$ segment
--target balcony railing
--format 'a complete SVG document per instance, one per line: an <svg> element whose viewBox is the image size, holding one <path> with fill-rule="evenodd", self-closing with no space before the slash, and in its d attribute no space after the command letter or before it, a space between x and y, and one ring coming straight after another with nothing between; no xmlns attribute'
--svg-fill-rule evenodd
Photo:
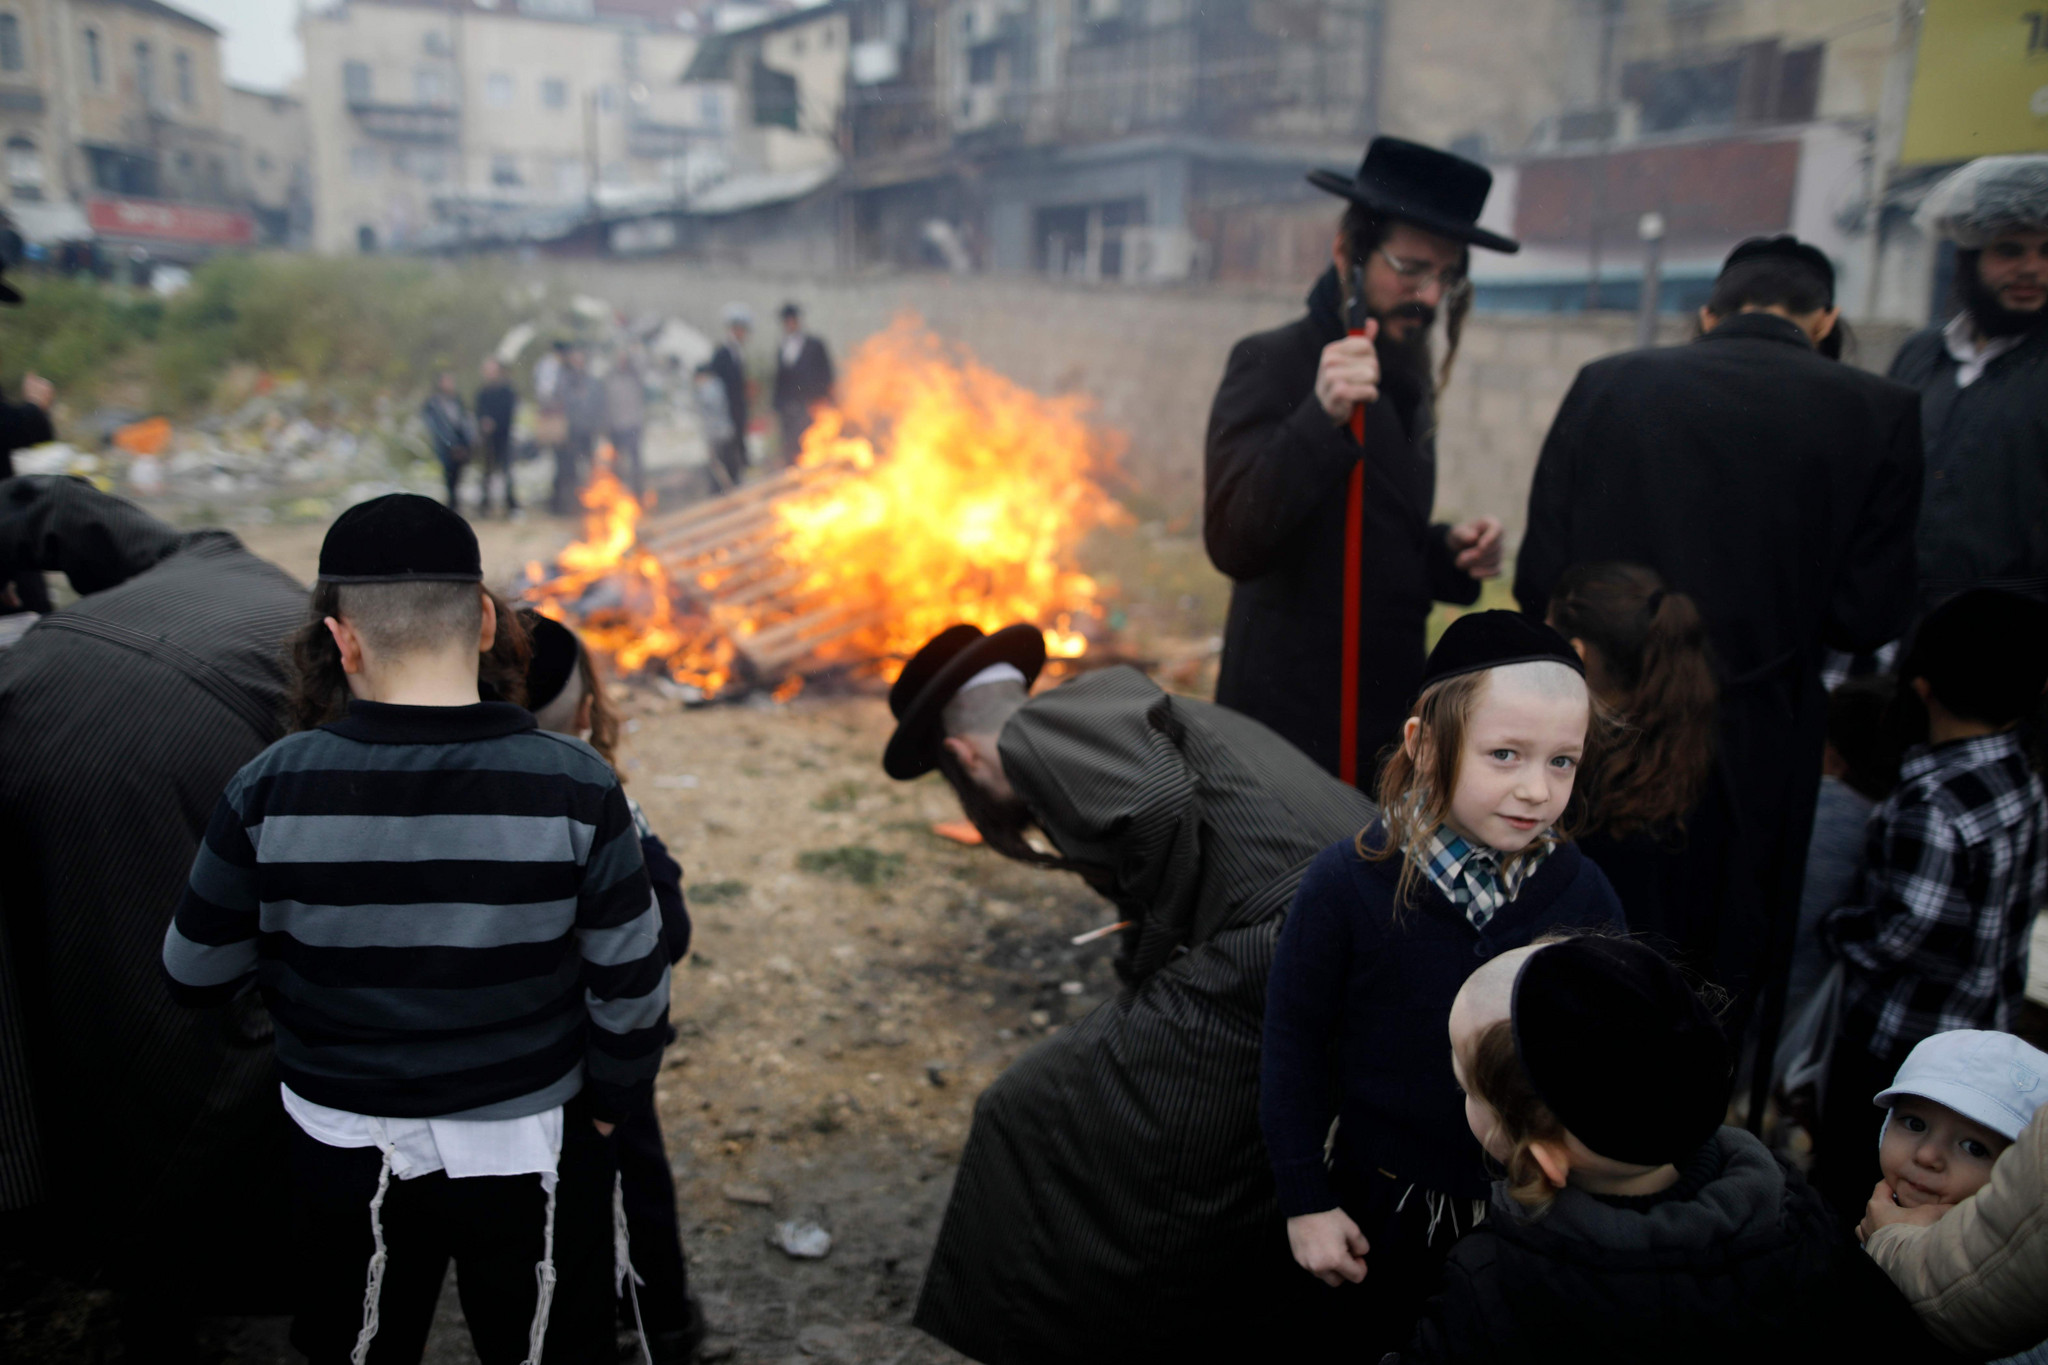
<svg viewBox="0 0 2048 1365"><path fill-rule="evenodd" d="M402 141L433 143L450 142L456 139L459 126L459 113L454 107L429 104L397 104L351 99L349 107L362 131L372 136Z"/></svg>

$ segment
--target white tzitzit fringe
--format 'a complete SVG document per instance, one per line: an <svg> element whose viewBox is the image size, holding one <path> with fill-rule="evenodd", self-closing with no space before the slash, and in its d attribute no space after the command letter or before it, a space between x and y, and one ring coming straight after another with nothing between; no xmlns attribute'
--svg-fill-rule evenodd
<svg viewBox="0 0 2048 1365"><path fill-rule="evenodd" d="M557 1276L553 1258L555 1226L557 1177L551 1172L540 1175L546 1198L542 1258L536 1265L537 1297L535 1313L529 1332L529 1351L523 1365L539 1365L549 1320Z"/></svg>
<svg viewBox="0 0 2048 1365"><path fill-rule="evenodd" d="M646 1282L631 1264L629 1227L624 1207L622 1173L615 1172L613 1199L614 1263L615 1296L622 1291L628 1295L633 1309L636 1332L644 1365L653 1365L637 1295L637 1288Z"/></svg>
<svg viewBox="0 0 2048 1365"><path fill-rule="evenodd" d="M388 1254L381 1225L381 1212L388 1190L396 1151L388 1145L383 1148L377 1186L369 1207L373 1244L373 1253L368 1264L362 1325L349 1358L352 1365L364 1365L373 1340L378 1331L382 1282L388 1262Z"/></svg>

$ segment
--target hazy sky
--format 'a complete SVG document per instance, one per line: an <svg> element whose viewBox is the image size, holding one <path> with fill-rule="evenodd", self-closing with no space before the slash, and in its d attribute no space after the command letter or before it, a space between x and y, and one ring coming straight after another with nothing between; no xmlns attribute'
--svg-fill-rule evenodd
<svg viewBox="0 0 2048 1365"><path fill-rule="evenodd" d="M168 0L172 4L216 25L224 32L223 47L227 78L231 83L269 90L282 89L303 71L303 55L296 30L299 0Z"/></svg>

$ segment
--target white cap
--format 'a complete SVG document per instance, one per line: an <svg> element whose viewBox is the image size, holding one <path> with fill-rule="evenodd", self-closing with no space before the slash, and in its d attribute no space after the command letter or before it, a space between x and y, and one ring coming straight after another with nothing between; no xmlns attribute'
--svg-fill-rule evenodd
<svg viewBox="0 0 2048 1365"><path fill-rule="evenodd" d="M1898 1098L1910 1096L1931 1100L2015 1141L2048 1096L2048 1055L2008 1033L1958 1029L1928 1037L1912 1050L1889 1088L1874 1097L1874 1105L1889 1109Z"/></svg>

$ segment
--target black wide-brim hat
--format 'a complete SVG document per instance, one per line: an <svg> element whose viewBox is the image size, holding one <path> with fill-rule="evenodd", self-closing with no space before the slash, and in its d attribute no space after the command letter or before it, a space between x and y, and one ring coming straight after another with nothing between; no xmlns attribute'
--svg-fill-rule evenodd
<svg viewBox="0 0 2048 1365"><path fill-rule="evenodd" d="M911 780L936 768L943 738L941 715L963 682L990 665L1008 663L1021 671L1028 689L1042 669L1047 655L1042 629L1029 623L1017 623L989 634L970 624L954 625L934 636L907 663L889 693L890 708L898 723L884 751L883 768L892 779Z"/></svg>
<svg viewBox="0 0 2048 1365"><path fill-rule="evenodd" d="M1492 185L1492 175L1484 166L1447 152L1397 138L1381 136L1372 141L1355 177L1324 168L1310 172L1306 179L1318 188L1351 200L1388 217L1406 221L1446 237L1504 253L1518 253L1520 244L1476 225Z"/></svg>

